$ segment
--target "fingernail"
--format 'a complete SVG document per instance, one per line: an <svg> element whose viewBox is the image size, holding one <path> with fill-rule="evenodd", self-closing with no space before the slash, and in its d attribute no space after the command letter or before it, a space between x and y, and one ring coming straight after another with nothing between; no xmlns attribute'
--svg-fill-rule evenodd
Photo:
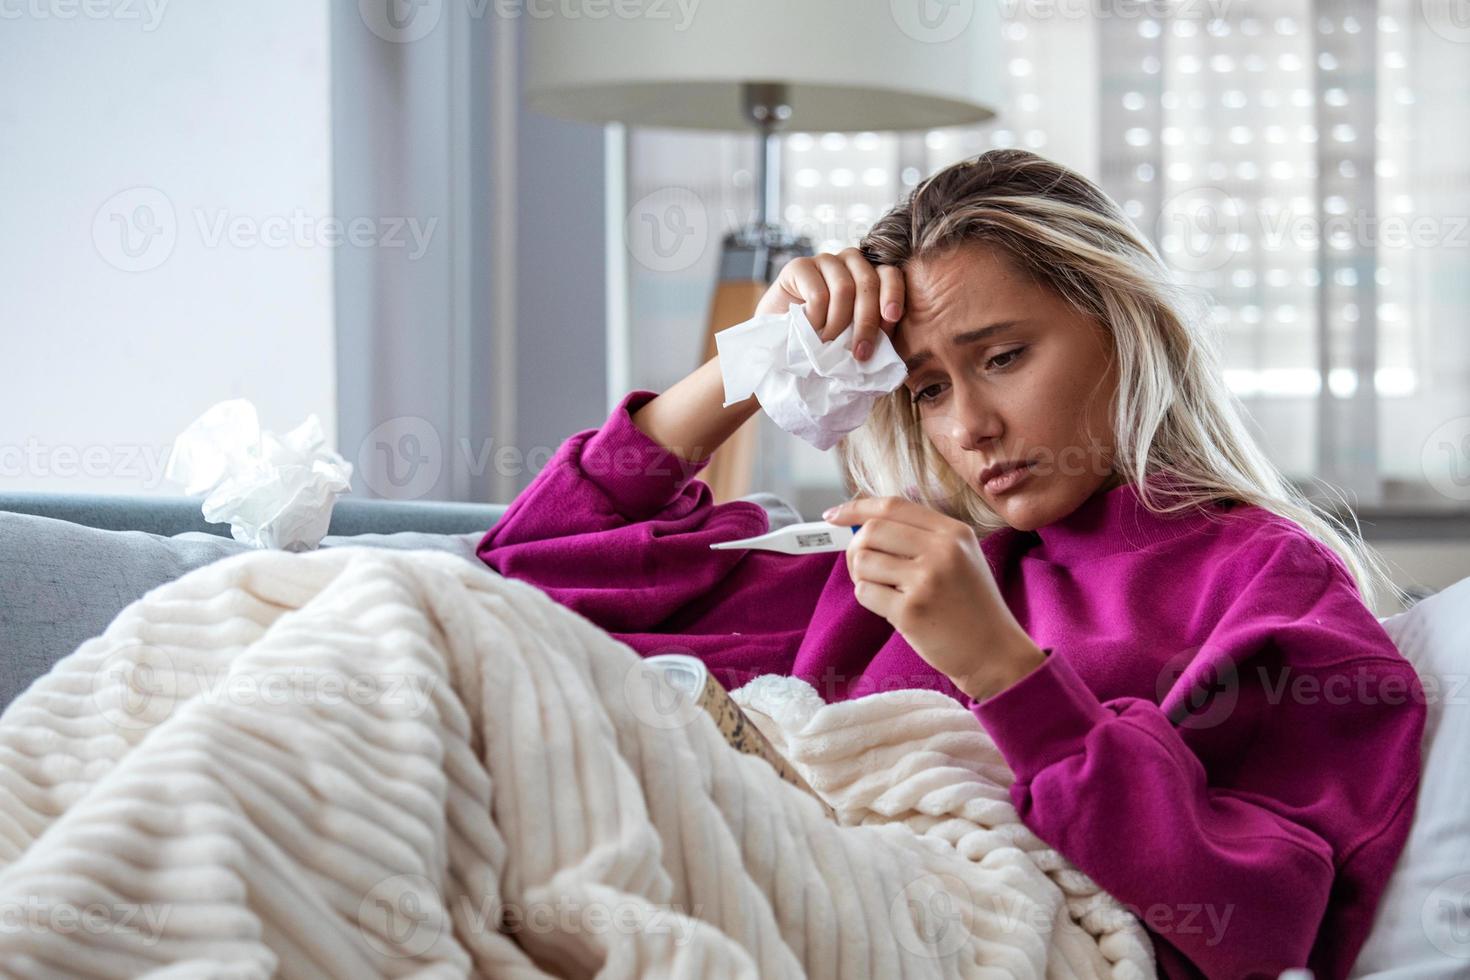
<svg viewBox="0 0 1470 980"><path fill-rule="evenodd" d="M895 322L901 317L901 310L899 306L896 302L890 302L883 308L883 317L890 322Z"/></svg>
<svg viewBox="0 0 1470 980"><path fill-rule="evenodd" d="M864 360L868 358L872 351L872 344L866 340L860 341L855 349L855 357L859 360Z"/></svg>
<svg viewBox="0 0 1470 980"><path fill-rule="evenodd" d="M833 516L838 512L840 506L833 506L825 510L822 515L823 520L830 521Z"/></svg>

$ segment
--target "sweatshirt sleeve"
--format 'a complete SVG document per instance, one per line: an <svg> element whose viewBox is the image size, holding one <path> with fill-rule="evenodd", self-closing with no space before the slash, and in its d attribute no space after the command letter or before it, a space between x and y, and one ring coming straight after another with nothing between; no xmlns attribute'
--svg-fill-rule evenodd
<svg viewBox="0 0 1470 980"><path fill-rule="evenodd" d="M1160 966L1174 965L1173 975L1273 978L1288 967L1312 966L1319 980L1346 976L1367 934L1375 906L1407 834L1418 777L1425 708L1417 675L1361 600L1340 562L1313 541L1278 539L1234 567L1252 569L1162 702L1130 696L1100 702L1066 659L1066 651L1047 648L1044 661L1012 686L969 706L1015 772L1010 794L1024 823L1139 917L1154 937ZM1210 746L1209 758L1230 760L1209 772L1191 745Z"/></svg>
<svg viewBox="0 0 1470 980"><path fill-rule="evenodd" d="M694 477L709 464L710 456L686 462L634 426L631 416L657 393L639 389L625 395L600 428L581 431L568 438L480 541L476 551L479 558L502 575L528 581L610 632L650 632L685 604L708 593L735 568L745 551L709 549L711 543L763 534L770 525L764 509L754 502L737 500L715 505L709 486Z"/></svg>

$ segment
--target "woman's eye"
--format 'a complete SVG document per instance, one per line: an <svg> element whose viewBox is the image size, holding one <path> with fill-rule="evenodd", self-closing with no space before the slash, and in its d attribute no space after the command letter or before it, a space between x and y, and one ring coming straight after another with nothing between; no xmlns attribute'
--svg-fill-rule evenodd
<svg viewBox="0 0 1470 980"><path fill-rule="evenodd" d="M1023 346L995 355L986 362L986 369L992 371L1003 371L1014 365L1016 361L1025 351L1027 347ZM911 396L913 403L917 404L933 401L941 394L942 384L936 383L927 386L919 390Z"/></svg>
<svg viewBox="0 0 1470 980"><path fill-rule="evenodd" d="M1002 370L1012 365L1019 356L1025 349L1024 347L1019 347L994 356L987 363L987 367L998 370ZM997 363L1002 361L1003 359L1005 363Z"/></svg>
<svg viewBox="0 0 1470 980"><path fill-rule="evenodd" d="M929 401L938 396L936 390L941 386L936 383L928 386L918 391L913 397L914 403L919 403Z"/></svg>

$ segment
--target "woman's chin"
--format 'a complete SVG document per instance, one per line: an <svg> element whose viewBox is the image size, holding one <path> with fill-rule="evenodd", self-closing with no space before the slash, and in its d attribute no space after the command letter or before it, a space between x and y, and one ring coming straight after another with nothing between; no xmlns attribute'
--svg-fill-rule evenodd
<svg viewBox="0 0 1470 980"><path fill-rule="evenodd" d="M1024 484L999 495L982 494L993 511L1004 520L1007 525L1018 530L1027 531L1046 523L1044 512L1046 508L1036 489L1031 485L1035 480L1034 476Z"/></svg>
<svg viewBox="0 0 1470 980"><path fill-rule="evenodd" d="M1031 508L1012 503L1007 505L993 508L1009 527L1019 531L1031 531L1045 522L1036 519L1031 513Z"/></svg>

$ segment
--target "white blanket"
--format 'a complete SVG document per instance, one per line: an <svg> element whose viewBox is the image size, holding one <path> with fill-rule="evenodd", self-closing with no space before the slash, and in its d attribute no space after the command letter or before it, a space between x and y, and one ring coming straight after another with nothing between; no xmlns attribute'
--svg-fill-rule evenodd
<svg viewBox="0 0 1470 980"><path fill-rule="evenodd" d="M350 547L308 553L252 552L214 563L148 593L31 687L0 716L0 968L3 976L434 977L1153 977L1152 949L1139 923L1021 825L1004 794L1010 773L972 715L937 692L894 692L825 707L801 681L762 677L737 695L840 814L841 827L762 761L730 750L710 719L659 685L634 651L532 587L449 554Z"/></svg>

